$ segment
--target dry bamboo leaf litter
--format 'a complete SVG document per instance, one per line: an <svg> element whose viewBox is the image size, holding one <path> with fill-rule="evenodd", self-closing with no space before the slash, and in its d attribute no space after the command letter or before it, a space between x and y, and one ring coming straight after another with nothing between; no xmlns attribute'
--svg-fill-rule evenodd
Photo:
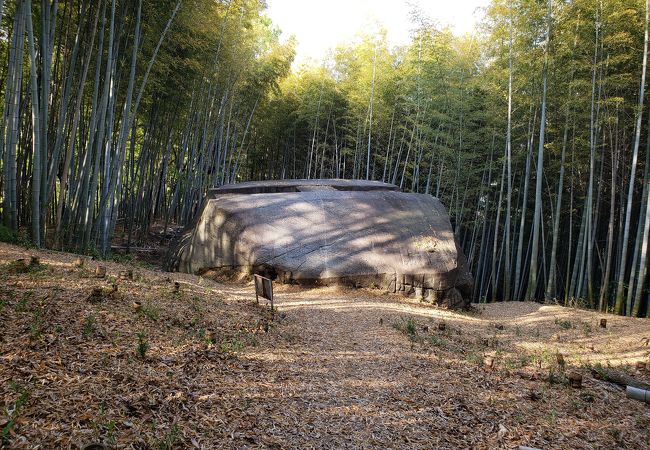
<svg viewBox="0 0 650 450"><path fill-rule="evenodd" d="M168 274L104 261L106 279L94 278L95 261L76 267L75 255L27 250L0 244L0 426L8 430L3 445L9 448L75 448L96 441L113 448L159 448L166 443L178 448L515 448L519 445L541 448L649 448L650 407L626 397L619 387L592 377L587 366L612 366L640 380L650 382L648 371L636 370L636 361L648 361L649 321L607 315L608 328L598 327L603 314L553 306L519 302L479 306L471 313L452 313L375 291L348 291L326 288L307 290L281 286L275 291L281 315L270 327L264 310L255 306L252 285L221 284L185 274ZM19 274L11 268L12 260L40 256L40 269ZM572 389L566 379L569 370L583 374L582 389ZM88 301L92 288L102 288L101 300ZM124 270L134 270L134 280L118 278ZM492 358L492 368L484 367L486 357ZM563 355L564 365L558 365L557 354Z"/></svg>

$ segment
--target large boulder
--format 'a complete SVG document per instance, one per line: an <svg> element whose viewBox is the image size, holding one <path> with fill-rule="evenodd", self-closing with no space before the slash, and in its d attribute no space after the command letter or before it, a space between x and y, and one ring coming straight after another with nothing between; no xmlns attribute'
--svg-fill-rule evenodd
<svg viewBox="0 0 650 450"><path fill-rule="evenodd" d="M439 200L429 195L399 192L396 186L379 182L338 180L293 180L243 183L210 190L195 220L172 248L168 263L171 269L192 273L200 273L211 270L256 272L271 276L282 282L305 284L339 284L383 288L452 308L467 307L470 302L472 279L461 251L455 240L447 212Z"/></svg>

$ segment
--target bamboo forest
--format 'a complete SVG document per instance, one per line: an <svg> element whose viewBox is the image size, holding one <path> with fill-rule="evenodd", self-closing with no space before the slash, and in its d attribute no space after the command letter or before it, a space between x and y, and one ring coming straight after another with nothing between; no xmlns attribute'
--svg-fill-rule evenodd
<svg viewBox="0 0 650 450"><path fill-rule="evenodd" d="M116 236L126 236L129 245L136 245L154 222L183 225L191 221L208 188L248 180L332 178L374 180L396 184L402 190L434 195L448 208L454 229L475 279L473 296L476 301L551 300L634 316L649 314L647 269L650 226L650 122L645 91L648 44L648 5L639 0L575 1L493 0L474 33L458 36L413 9L411 44L392 48L380 28L332 51L320 64L304 64L292 70L295 40L280 41L278 30L265 14L265 3L254 0L132 0L21 0L0 2L3 112L0 137L3 235L20 236L41 247L107 254Z"/></svg>
<svg viewBox="0 0 650 450"><path fill-rule="evenodd" d="M515 449L650 449L650 91L648 75L650 0L299 0L0 0L0 369L0 449Z"/></svg>

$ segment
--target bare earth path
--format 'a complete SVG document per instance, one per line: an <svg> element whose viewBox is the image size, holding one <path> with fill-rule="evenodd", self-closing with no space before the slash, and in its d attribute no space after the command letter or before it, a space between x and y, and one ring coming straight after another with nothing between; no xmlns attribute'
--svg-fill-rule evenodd
<svg viewBox="0 0 650 450"><path fill-rule="evenodd" d="M259 379L248 382L244 402L252 406L259 404L264 412L255 416L254 427L262 431L260 441L248 432L232 433L234 442L241 438L253 445L312 448L510 448L517 445L529 445L544 448L596 448L602 446L602 439L611 440L611 446L626 447L625 438L633 440L629 448L648 447L648 431L637 434L629 428L622 432L611 431L627 427L629 422L648 423L650 415L647 409L618 395L612 407L616 409L623 402L644 413L618 419L614 415L604 418L590 412L592 397L569 388L552 386L538 380L539 370L524 371L514 378L509 370L484 370L482 354L496 354L480 347L487 335L504 340L502 353L507 352L509 336L525 343L532 333L537 337L529 342L531 354L539 347L541 355L550 351L535 342L552 336L555 342L549 359L554 359L556 350L566 344L565 354L571 354L571 347L585 348L585 344L557 334L557 317L577 320L570 309L517 303L508 312L494 308L470 315L443 311L395 297L389 297L370 292L341 292L328 288L309 291L291 290L278 293L278 308L286 316L279 327L281 334L271 333L264 347L247 351L241 356L249 360L259 374ZM513 371L529 364L536 358L515 352L505 362ZM399 329L406 326L407 317L417 326L416 336L410 339ZM225 390L236 396L242 390L235 380ZM620 350L611 348L612 354L594 356L610 360L615 355L622 356ZM590 388L602 389L595 380L586 382ZM638 336L628 336L638 349ZM504 325L505 332L493 329L495 324ZM438 331L439 322L445 322L446 331ZM596 314L586 313L595 325ZM538 365L551 364L540 357ZM609 394L605 393L605 402L610 403ZM566 414L562 408L574 409Z"/></svg>
<svg viewBox="0 0 650 450"><path fill-rule="evenodd" d="M423 385L428 367L435 363L435 356L410 353L405 337L390 326L400 308L396 304L340 298L336 299L306 299L303 294L283 297L279 305L280 311L287 313L287 328L273 352L253 353L250 358L261 363L260 370L268 377L258 384L260 397L271 403L275 398L276 408L272 416L260 419L260 425L273 435L273 428L278 427L279 442L311 442L318 447L365 446L385 447L407 445L436 446L438 427L445 427L439 404L431 402L437 381L430 379ZM433 421L432 416L442 419Z"/></svg>

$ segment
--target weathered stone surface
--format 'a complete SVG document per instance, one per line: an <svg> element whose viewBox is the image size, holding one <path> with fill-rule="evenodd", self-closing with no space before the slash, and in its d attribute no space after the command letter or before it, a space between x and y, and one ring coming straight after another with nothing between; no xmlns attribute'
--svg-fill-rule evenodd
<svg viewBox="0 0 650 450"><path fill-rule="evenodd" d="M309 180L285 180L254 182L247 182L222 186L222 187L210 190L209 195L236 194L248 194L302 192L319 190L342 191L399 191L398 187L394 185L375 181L355 180L327 179L311 179Z"/></svg>
<svg viewBox="0 0 650 450"><path fill-rule="evenodd" d="M446 210L438 200L430 195L399 192L396 186L379 182L339 180L293 180L287 181L242 183L211 190L194 222L172 249L169 261L170 268L196 274L211 269L238 270L268 274L283 282L306 284L339 284L374 287L416 295L455 308L468 306L470 300L472 279L465 265L465 258L457 246Z"/></svg>

